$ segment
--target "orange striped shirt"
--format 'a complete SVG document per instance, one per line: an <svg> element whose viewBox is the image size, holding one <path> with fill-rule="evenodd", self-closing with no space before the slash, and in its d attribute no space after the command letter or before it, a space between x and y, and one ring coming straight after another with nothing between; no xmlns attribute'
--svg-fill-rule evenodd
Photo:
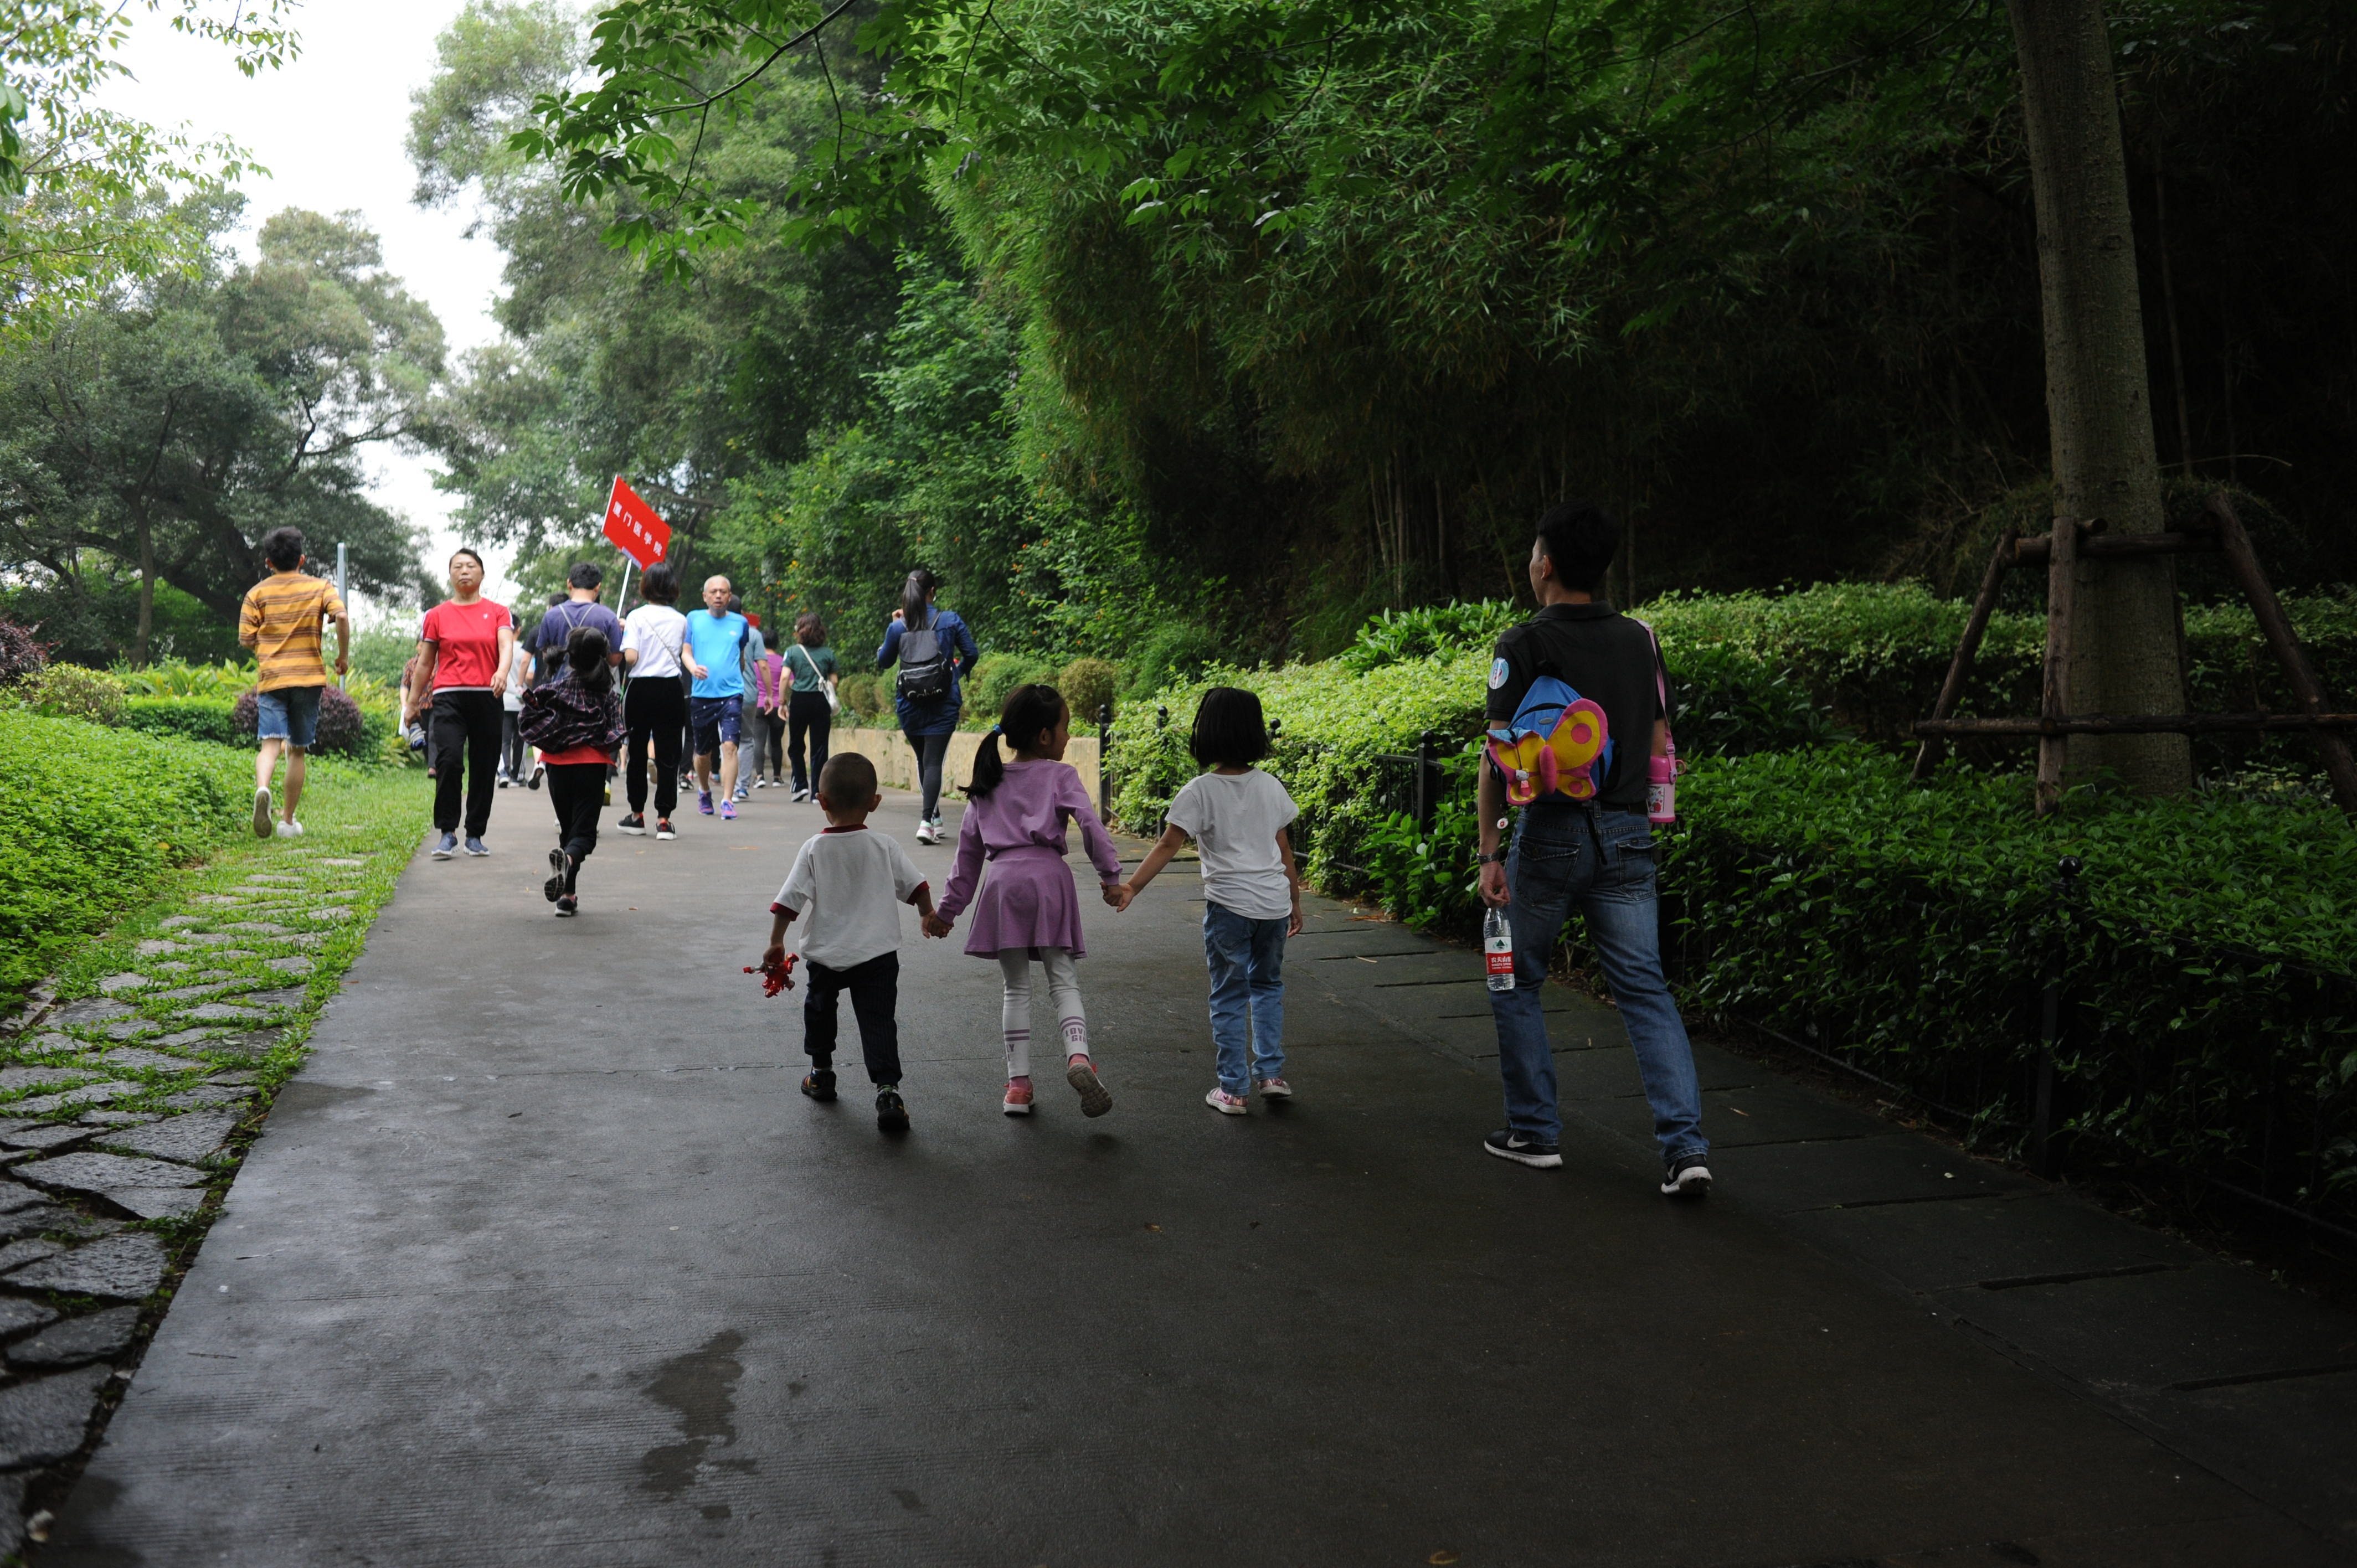
<svg viewBox="0 0 2357 1568"><path fill-rule="evenodd" d="M274 573L247 592L241 609L240 641L256 650L261 676L257 689L264 692L291 687L323 686L328 682L322 647L322 618L344 613L344 607L328 581L298 572Z"/></svg>

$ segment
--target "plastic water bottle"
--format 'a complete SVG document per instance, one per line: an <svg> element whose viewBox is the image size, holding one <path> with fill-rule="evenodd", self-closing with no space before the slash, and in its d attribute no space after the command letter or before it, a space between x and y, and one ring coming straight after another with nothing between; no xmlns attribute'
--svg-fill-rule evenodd
<svg viewBox="0 0 2357 1568"><path fill-rule="evenodd" d="M1483 929L1488 989L1493 993L1515 990L1513 950L1511 924L1504 910L1492 907L1486 911Z"/></svg>

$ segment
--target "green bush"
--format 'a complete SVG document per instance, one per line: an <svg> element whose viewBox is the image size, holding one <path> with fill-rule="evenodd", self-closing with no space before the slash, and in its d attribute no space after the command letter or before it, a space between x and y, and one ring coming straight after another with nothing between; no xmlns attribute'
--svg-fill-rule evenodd
<svg viewBox="0 0 2357 1568"><path fill-rule="evenodd" d="M234 697L192 696L134 696L126 701L118 722L124 729L154 735L175 736L230 746L243 746L249 737L239 730Z"/></svg>
<svg viewBox="0 0 2357 1568"><path fill-rule="evenodd" d="M872 725L879 721L885 712L884 694L877 676L871 672L860 672L840 676L836 689L848 714L862 723Z"/></svg>
<svg viewBox="0 0 2357 1568"><path fill-rule="evenodd" d="M258 677L255 665L225 660L216 664L170 660L155 661L145 667L118 665L112 672L132 697L217 698L231 702L253 686Z"/></svg>
<svg viewBox="0 0 2357 1568"><path fill-rule="evenodd" d="M1052 679L1072 711L1074 729L1093 728L1100 708L1113 706L1119 693L1123 678L1119 667L1103 659L1082 657L1072 661Z"/></svg>
<svg viewBox="0 0 2357 1568"><path fill-rule="evenodd" d="M1351 646L1337 656L1347 668L1361 672L1402 660L1491 646L1501 632L1529 617L1531 612L1509 601L1456 602L1408 610L1384 610L1369 618Z"/></svg>
<svg viewBox="0 0 2357 1568"><path fill-rule="evenodd" d="M1128 695L1146 696L1168 686L1189 682L1214 666L1234 662L1238 649L1206 627L1189 621L1168 621L1151 628L1127 648L1123 662L1129 672Z"/></svg>
<svg viewBox="0 0 2357 1568"><path fill-rule="evenodd" d="M83 721L0 711L0 795L9 805L0 815L0 991L14 994L42 977L59 954L143 896L162 874L242 824L252 799L251 759L221 748L110 729Z"/></svg>
<svg viewBox="0 0 2357 1568"><path fill-rule="evenodd" d="M79 719L101 725L112 725L117 721L127 695L121 682L105 671L70 663L51 663L16 682L9 691L11 700L27 711L44 716Z"/></svg>
<svg viewBox="0 0 2357 1568"><path fill-rule="evenodd" d="M1052 683L1056 673L1054 667L1044 660L1018 653L985 656L977 666L977 673L964 682L963 721L972 727L986 727L996 721L1007 698L1019 685Z"/></svg>
<svg viewBox="0 0 2357 1568"><path fill-rule="evenodd" d="M381 753L392 722L388 714L372 737L360 705L339 689L331 685L321 690L312 751L371 759ZM248 737L259 735L259 693L250 690L235 699L234 716L240 736Z"/></svg>
<svg viewBox="0 0 2357 1568"><path fill-rule="evenodd" d="M2357 834L2330 809L2207 794L2164 801L2082 790L2056 818L2033 816L2027 779L1947 769L1930 789L1909 785L1904 760L1852 746L1702 763L1686 779L1664 875L1689 1005L1764 1025L1979 1120L1985 1139L2002 1146L2027 1122L2048 944L2061 944L2069 1005L2057 1069L2061 1113L2084 1147L2245 1187L2349 1222L2357 1213ZM2056 866L2065 854L2083 859L2082 894L2068 918L2055 914Z"/></svg>

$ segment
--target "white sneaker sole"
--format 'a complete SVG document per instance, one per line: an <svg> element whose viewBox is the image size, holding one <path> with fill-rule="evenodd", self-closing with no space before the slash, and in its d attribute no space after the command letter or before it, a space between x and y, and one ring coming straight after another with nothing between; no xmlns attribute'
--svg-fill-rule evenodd
<svg viewBox="0 0 2357 1568"><path fill-rule="evenodd" d="M1068 1067L1066 1079L1079 1094L1084 1116L1092 1118L1103 1116L1112 1109L1113 1099L1091 1066L1075 1064Z"/></svg>
<svg viewBox="0 0 2357 1568"><path fill-rule="evenodd" d="M1216 1111L1225 1115L1241 1116L1247 1114L1247 1106L1243 1102L1222 1098L1220 1090L1216 1089L1207 1091L1205 1102Z"/></svg>
<svg viewBox="0 0 2357 1568"><path fill-rule="evenodd" d="M1540 1155L1514 1151L1484 1141L1483 1148L1494 1156L1534 1168L1559 1168L1563 1163L1560 1154Z"/></svg>
<svg viewBox="0 0 2357 1568"><path fill-rule="evenodd" d="M1032 1112L1032 1104L1028 1102L1018 1102L1008 1101L1002 1103L1003 1113L1008 1116L1029 1116Z"/></svg>
<svg viewBox="0 0 2357 1568"><path fill-rule="evenodd" d="M642 823L636 826L619 825L617 830L625 834L635 836L644 836L649 830Z"/></svg>
<svg viewBox="0 0 2357 1568"><path fill-rule="evenodd" d="M253 827L256 838L266 839L273 836L272 792L266 788L257 788L253 808Z"/></svg>
<svg viewBox="0 0 2357 1568"><path fill-rule="evenodd" d="M1663 1196L1694 1198L1706 1197L1712 1185L1712 1177L1706 1167L1697 1166L1683 1171L1675 1180L1663 1183L1660 1189Z"/></svg>

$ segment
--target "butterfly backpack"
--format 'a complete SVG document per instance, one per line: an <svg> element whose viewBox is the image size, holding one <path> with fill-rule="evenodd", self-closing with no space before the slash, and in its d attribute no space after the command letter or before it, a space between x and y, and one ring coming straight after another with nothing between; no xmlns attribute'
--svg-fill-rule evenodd
<svg viewBox="0 0 2357 1568"><path fill-rule="evenodd" d="M1614 746L1604 709L1558 678L1543 675L1533 681L1512 719L1487 730L1487 751L1504 779L1508 801L1524 807L1541 799L1582 801L1593 799L1609 776Z"/></svg>

